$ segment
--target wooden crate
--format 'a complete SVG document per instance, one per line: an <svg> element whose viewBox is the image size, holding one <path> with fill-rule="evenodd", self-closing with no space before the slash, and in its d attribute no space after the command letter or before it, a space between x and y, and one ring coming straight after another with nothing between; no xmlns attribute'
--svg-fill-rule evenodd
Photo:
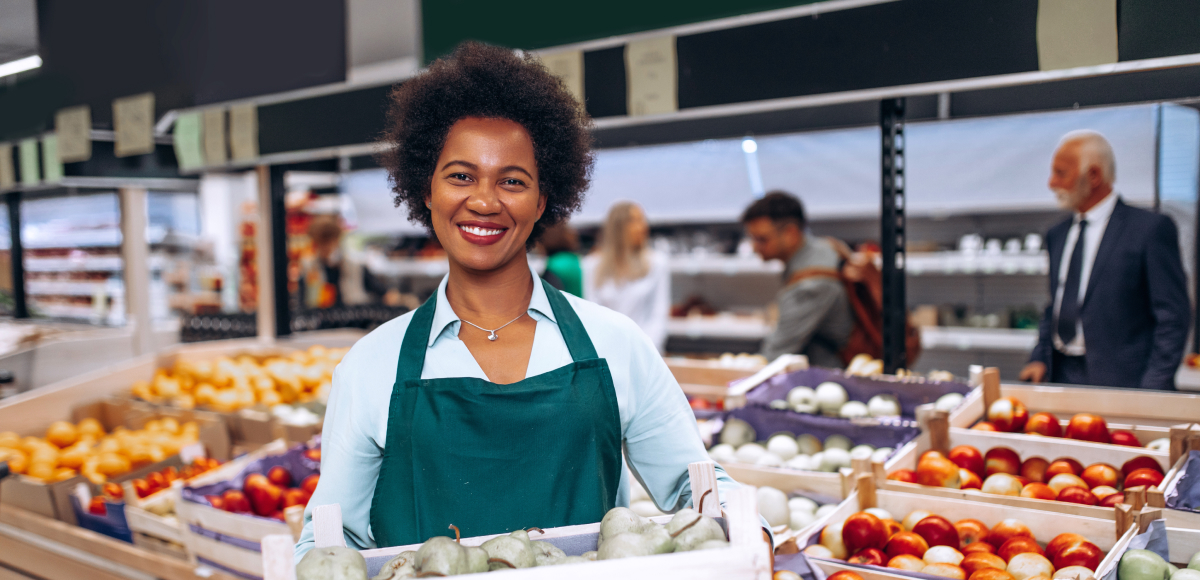
<svg viewBox="0 0 1200 580"><path fill-rule="evenodd" d="M1013 506L906 492L875 489L869 475L863 473L855 493L832 512L808 528L807 535L797 538L798 545L802 548L815 539L826 525L842 521L853 514L869 507L877 507L887 510L898 519L917 509L928 510L953 522L969 518L980 520L990 527L1005 519L1014 518L1026 524L1041 544L1061 533L1070 532L1082 535L1107 553L1101 569L1128 528L1113 520L1063 513L1056 513ZM810 561L828 574L843 570L850 570L862 576L866 580L912 580L912 576L898 570L893 572L854 566L842 561L810 557Z"/></svg>
<svg viewBox="0 0 1200 580"><path fill-rule="evenodd" d="M1036 456L1051 462L1061 457L1074 458L1085 466L1097 463L1107 463L1119 469L1124 462L1139 456L1147 456L1157 460L1165 473L1171 469L1168 454L1134 447L1098 444L1071 439L1009 434L1005 437L998 437L992 432L947 428L952 421L945 413L924 407L920 412L923 433L895 454L888 464L858 470L868 471L875 476L875 484L880 489L939 496L1105 519L1114 519L1114 508L984 493L975 489L962 490L887 480L886 475L897 469L916 469L917 460L926 450L935 449L943 452L960 445L970 445L985 454L990 448L1002 446L1011 448L1018 453L1023 461Z"/></svg>
<svg viewBox="0 0 1200 580"><path fill-rule="evenodd" d="M749 487L741 487L728 494L724 514L732 547L727 549L668 554L603 561L574 565L566 569L555 566L504 571L507 577L516 580L558 579L567 575L576 580L607 580L613 578L640 578L685 577L700 579L726 579L769 580L771 573L769 548L762 536L755 491ZM266 573L264 580L294 580L293 543L286 537L264 539L263 567ZM312 514L316 547L345 546L339 505L317 507ZM721 513L716 492L716 478L711 461L689 465L694 497L705 498L701 507L702 514L715 516ZM547 529L534 539L553 538L595 534L599 532L599 523ZM403 551L419 549L419 545L405 546L361 551L368 560L389 559ZM461 539L463 545L478 546L495 535ZM670 520L667 516L652 519L661 523Z"/></svg>
<svg viewBox="0 0 1200 580"><path fill-rule="evenodd" d="M1171 494L1184 475L1184 468L1191 451L1200 451L1200 425L1192 424L1185 426L1181 425L1172 430L1172 455L1178 457L1173 467L1166 475L1161 487L1164 497ZM1167 527L1196 530L1200 530L1200 512L1171 509L1166 507L1165 502L1152 507L1162 507Z"/></svg>
<svg viewBox="0 0 1200 580"><path fill-rule="evenodd" d="M1200 551L1200 530L1176 528L1168 524L1166 528L1167 541L1169 549L1168 560L1180 568L1185 568L1190 557ZM1152 514L1148 514L1135 526L1131 527L1117 543L1098 568L1096 572L1096 578L1103 579L1105 575L1115 570L1119 564L1120 559L1135 536L1145 532L1151 520Z"/></svg>

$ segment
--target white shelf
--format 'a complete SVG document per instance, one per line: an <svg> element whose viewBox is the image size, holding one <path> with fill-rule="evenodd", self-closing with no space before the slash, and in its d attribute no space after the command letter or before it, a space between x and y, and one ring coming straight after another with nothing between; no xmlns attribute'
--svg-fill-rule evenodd
<svg viewBox="0 0 1200 580"><path fill-rule="evenodd" d="M106 295L112 295L123 294L123 288L119 285L110 288L108 281L68 281L46 280L28 280L27 285L27 290L30 295L39 296L83 296L92 297L99 293Z"/></svg>
<svg viewBox="0 0 1200 580"><path fill-rule="evenodd" d="M745 257L723 254L713 254L704 256L688 255L673 255L670 259L670 266L672 273L688 275L707 274L744 275L749 274L772 275L780 275L784 269L782 262L776 261L765 262L756 256Z"/></svg>
<svg viewBox="0 0 1200 580"><path fill-rule="evenodd" d="M30 272L71 272L80 271L115 272L123 270L123 259L118 255L112 256L91 256L83 258L67 257L55 257L49 258L25 257L25 271Z"/></svg>
<svg viewBox="0 0 1200 580"><path fill-rule="evenodd" d="M713 316L678 318L671 317L666 324L668 335L695 339L700 338L717 338L754 340L761 339L768 334L770 328L762 319L726 314L720 314Z"/></svg>
<svg viewBox="0 0 1200 580"><path fill-rule="evenodd" d="M921 346L925 350L991 351L1014 352L1030 352L1036 345L1039 336L1036 329L976 328L962 327L921 327Z"/></svg>
<svg viewBox="0 0 1200 580"><path fill-rule="evenodd" d="M994 254L966 254L959 252L932 252L930 253L910 253L906 255L906 270L909 275L944 275L967 274L1000 275L1046 275L1049 271L1048 253Z"/></svg>

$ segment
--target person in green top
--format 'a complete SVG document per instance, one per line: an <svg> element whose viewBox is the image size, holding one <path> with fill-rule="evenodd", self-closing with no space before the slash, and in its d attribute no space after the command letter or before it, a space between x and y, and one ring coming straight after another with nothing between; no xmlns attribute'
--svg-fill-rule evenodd
<svg viewBox="0 0 1200 580"><path fill-rule="evenodd" d="M583 294L582 279L583 275L580 257L578 253L579 242L577 232L565 222L546 228L543 234L541 244L548 260L542 277L557 289L582 298Z"/></svg>

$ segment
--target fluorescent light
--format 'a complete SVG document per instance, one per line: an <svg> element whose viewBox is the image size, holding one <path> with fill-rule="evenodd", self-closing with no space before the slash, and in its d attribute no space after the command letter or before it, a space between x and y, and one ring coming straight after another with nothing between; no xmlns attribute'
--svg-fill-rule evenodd
<svg viewBox="0 0 1200 580"><path fill-rule="evenodd" d="M755 153L757 150L757 145L756 141L752 138L746 137L742 142L742 148L745 153Z"/></svg>
<svg viewBox="0 0 1200 580"><path fill-rule="evenodd" d="M3 77L38 68L42 65L42 59L37 55L32 56L0 64L0 77Z"/></svg>

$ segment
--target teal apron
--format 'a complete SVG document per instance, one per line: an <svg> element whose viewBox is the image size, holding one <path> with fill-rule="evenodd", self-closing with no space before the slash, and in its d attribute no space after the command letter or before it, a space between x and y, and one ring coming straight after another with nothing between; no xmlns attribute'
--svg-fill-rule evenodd
<svg viewBox="0 0 1200 580"><path fill-rule="evenodd" d="M614 506L622 467L620 418L613 384L606 360L600 359L578 316L558 290L536 278L543 286L574 363L506 386L475 378L420 379L437 301L434 295L414 313L402 342L389 409L386 441L371 510L371 527L379 548L420 543L435 535L453 535L447 528L453 523L465 537L498 534L535 526L545 528L598 522Z"/></svg>

